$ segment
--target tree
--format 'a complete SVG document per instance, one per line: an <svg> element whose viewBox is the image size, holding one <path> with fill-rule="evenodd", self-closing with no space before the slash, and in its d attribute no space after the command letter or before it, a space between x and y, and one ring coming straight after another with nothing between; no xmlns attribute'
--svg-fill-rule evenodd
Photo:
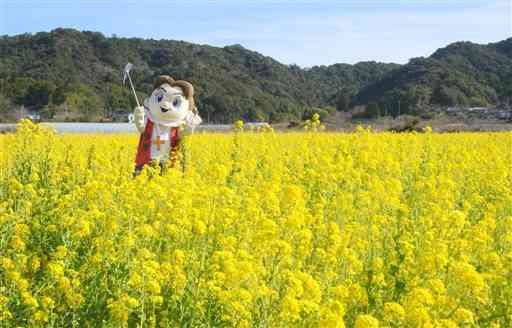
<svg viewBox="0 0 512 328"><path fill-rule="evenodd" d="M370 102L366 108L365 113L366 118L376 118L380 117L380 110L379 105L375 102Z"/></svg>
<svg viewBox="0 0 512 328"><path fill-rule="evenodd" d="M46 119L53 119L57 111L57 110L56 106L52 104L47 104L49 105L44 106L40 111L41 118Z"/></svg>
<svg viewBox="0 0 512 328"><path fill-rule="evenodd" d="M254 107L250 108L249 108L247 112L247 120L250 122L265 122L267 119L267 115L260 110Z"/></svg>
<svg viewBox="0 0 512 328"><path fill-rule="evenodd" d="M177 79L189 80L195 86L197 105L204 117L210 116L210 121L226 122L243 117L255 119L262 114L267 118L275 111L275 120L300 119L305 108L334 106L339 111L346 111L355 106L384 101L387 114L405 113L424 110L432 105L498 104L511 101L512 61L511 57L512 39L488 45L454 44L438 51L428 58L413 59L405 65L364 62L353 65L337 64L304 69L296 65L284 65L273 59L237 46L221 48L194 44L182 41L106 37L99 33L78 31L70 29L58 29L50 32L0 38L0 90L12 103L38 109L50 105L60 105L75 92L76 85L87 84L106 106L107 110L99 116L133 108L132 96L125 97L127 89L121 87L122 69L127 60L136 64L133 77L137 92L151 92L154 79L161 74L168 74ZM389 92L400 94L393 98L386 97ZM218 101L205 101L214 96Z"/></svg>
<svg viewBox="0 0 512 328"><path fill-rule="evenodd" d="M457 87L439 86L434 92L433 97L436 103L446 106L452 106L463 105L463 106L468 104L468 100L464 93L462 93Z"/></svg>
<svg viewBox="0 0 512 328"><path fill-rule="evenodd" d="M409 88L406 92L404 96L404 102L410 105L410 109L414 110L425 106L430 103L432 92L431 88L429 87L415 85Z"/></svg>
<svg viewBox="0 0 512 328"><path fill-rule="evenodd" d="M133 96L127 88L116 84L110 84L110 91L107 97L105 106L109 113L124 113L131 112L136 105L135 101Z"/></svg>
<svg viewBox="0 0 512 328"><path fill-rule="evenodd" d="M10 110L11 104L10 100L4 95L0 93L0 114L5 114Z"/></svg>
<svg viewBox="0 0 512 328"><path fill-rule="evenodd" d="M338 93L338 97L336 105L336 110L340 112L344 112L349 110L350 100L350 95L346 92L342 90Z"/></svg>
<svg viewBox="0 0 512 328"><path fill-rule="evenodd" d="M316 107L311 107L313 108L308 108L303 112L302 116L302 120L310 119L313 115L317 114L319 115L321 120L323 121L329 117L332 113L336 111L337 110L333 107L322 107L324 108Z"/></svg>
<svg viewBox="0 0 512 328"><path fill-rule="evenodd" d="M24 105L25 101L25 97L27 93L28 87L35 81L30 78L13 78L8 81L5 94L10 97L11 100L17 105Z"/></svg>
<svg viewBox="0 0 512 328"><path fill-rule="evenodd" d="M50 82L42 80L44 81L35 81L28 86L26 93L23 100L23 104L28 107L35 107L39 109L49 104L51 99L51 97L56 88L54 84Z"/></svg>
<svg viewBox="0 0 512 328"><path fill-rule="evenodd" d="M67 93L66 86L64 85L57 85L52 95L52 103L55 105L59 105L63 104L66 99L66 91Z"/></svg>
<svg viewBox="0 0 512 328"><path fill-rule="evenodd" d="M89 121L99 118L104 111L104 105L101 98L97 94L92 88L88 86L83 84L79 84L73 88L73 91L67 96L66 100L70 110L79 116L82 120Z"/></svg>

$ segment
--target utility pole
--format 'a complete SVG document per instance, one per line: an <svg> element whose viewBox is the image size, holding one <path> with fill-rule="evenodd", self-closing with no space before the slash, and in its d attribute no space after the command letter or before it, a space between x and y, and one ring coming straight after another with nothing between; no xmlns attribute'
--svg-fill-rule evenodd
<svg viewBox="0 0 512 328"><path fill-rule="evenodd" d="M19 120L23 119L25 115L25 109L23 103L19 108Z"/></svg>
<svg viewBox="0 0 512 328"><path fill-rule="evenodd" d="M401 108L400 109L401 104L401 100L399 98L398 103L398 118L400 116L400 112Z"/></svg>

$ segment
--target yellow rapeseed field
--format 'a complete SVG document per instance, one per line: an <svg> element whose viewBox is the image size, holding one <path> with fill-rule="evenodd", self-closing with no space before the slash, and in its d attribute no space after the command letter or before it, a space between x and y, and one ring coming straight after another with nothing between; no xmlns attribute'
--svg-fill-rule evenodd
<svg viewBox="0 0 512 328"><path fill-rule="evenodd" d="M512 327L512 133L408 134L374 133L361 128L350 134L319 132L289 133L260 132L212 133L191 135L184 143L177 166L160 175L152 168L132 179L137 135L61 135L29 122L21 123L16 134L0 136L0 327L486 327Z"/></svg>

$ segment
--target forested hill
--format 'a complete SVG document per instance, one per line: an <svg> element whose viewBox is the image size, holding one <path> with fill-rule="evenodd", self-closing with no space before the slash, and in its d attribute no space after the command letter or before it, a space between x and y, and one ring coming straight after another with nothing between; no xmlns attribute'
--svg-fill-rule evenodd
<svg viewBox="0 0 512 328"><path fill-rule="evenodd" d="M483 107L499 105L510 105L512 101L512 38L503 41L486 45L481 45L468 42L458 42L438 50L431 57L411 59L409 63L389 73L382 79L363 88L353 100L355 104L368 104L373 102L395 110L399 101L403 112L419 112L433 106L456 106Z"/></svg>
<svg viewBox="0 0 512 328"><path fill-rule="evenodd" d="M70 29L57 29L48 33L27 34L0 38L0 105L4 103L4 108L12 108L18 105L39 109L47 116L64 110L83 113L84 119L93 119L121 111L131 111L134 103L128 87L122 85L122 70L127 61L134 63L133 80L141 98L149 92L156 75L165 74L191 81L196 89L198 107L203 116L211 121L224 122L239 118L250 120L269 120L279 121L302 118L303 113L314 107L336 106L337 92L345 88L358 89L373 82L398 65L369 62L356 65L337 65L304 70L294 65L284 65L270 58L236 45L221 48L178 41L107 37L95 32L81 32Z"/></svg>
<svg viewBox="0 0 512 328"><path fill-rule="evenodd" d="M8 112L21 106L39 111L47 118L64 113L77 119L94 120L110 116L117 113L132 111L134 103L128 87L122 85L122 69L128 61L134 63L133 79L140 99L150 92L152 83L156 76L164 74L191 81L195 85L198 108L205 120L212 122L231 122L235 119L284 121L302 118L313 111L346 110L355 105L388 102L392 105L399 99L411 109L420 110L436 104L446 105L459 104L494 104L510 99L511 73L511 40L485 46L468 43L458 43L440 50L428 59L414 59L404 66L371 62L363 62L355 65L339 64L303 69L295 65L284 65L273 59L236 45L221 48L179 41L108 37L96 32L82 32L70 29L57 29L50 32L0 37L0 112Z"/></svg>

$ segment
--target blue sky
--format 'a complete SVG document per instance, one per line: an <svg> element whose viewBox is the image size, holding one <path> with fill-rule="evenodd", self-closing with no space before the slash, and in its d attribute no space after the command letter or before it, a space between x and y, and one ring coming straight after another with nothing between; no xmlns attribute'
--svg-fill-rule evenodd
<svg viewBox="0 0 512 328"><path fill-rule="evenodd" d="M218 46L239 44L288 64L295 63L304 67L337 63L352 63L369 60L388 62L406 63L411 57L428 56L438 48L460 40L482 43L495 42L512 36L512 0L336 0L261 0L257 1L227 0L177 0L173 1L155 0L0 0L0 35L12 35L28 32L49 31L57 27L67 27L101 32L108 36L115 34L119 36L161 39L173 39Z"/></svg>

